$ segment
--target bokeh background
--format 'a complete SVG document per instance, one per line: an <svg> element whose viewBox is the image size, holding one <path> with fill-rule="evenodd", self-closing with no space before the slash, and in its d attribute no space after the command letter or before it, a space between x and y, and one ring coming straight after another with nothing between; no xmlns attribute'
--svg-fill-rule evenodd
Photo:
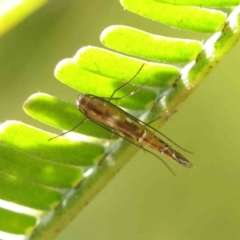
<svg viewBox="0 0 240 240"><path fill-rule="evenodd" d="M238 150L240 150L240 68L240 43L227 55L213 71L202 85L180 106L178 110L164 126L161 130L175 141L194 152L189 158L194 165L193 169L184 169L180 166L170 163L177 176L172 176L161 164L157 159L140 151L131 161L109 184L78 216L57 238L57 240L78 240L87 239L94 240L119 239L143 240L147 239L174 240L210 240L240 239L240 229L239 225L240 217L240 159ZM134 27L153 33L168 36L202 40L207 38L211 35L189 32L175 29L138 16L123 9L118 0L68 0L52 0L48 4L5 35L0 40L0 104L1 116L0 121L15 119L48 130L54 130L30 118L22 111L22 103L32 94L39 91L49 93L63 100L74 103L77 95L76 91L58 82L53 75L54 68L60 60L73 56L79 48L89 45L101 46L99 39L100 33L108 26L118 24Z"/></svg>

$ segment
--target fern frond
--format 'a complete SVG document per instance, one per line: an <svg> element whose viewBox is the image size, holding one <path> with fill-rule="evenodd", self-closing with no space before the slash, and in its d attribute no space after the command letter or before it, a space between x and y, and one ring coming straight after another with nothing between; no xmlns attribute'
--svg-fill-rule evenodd
<svg viewBox="0 0 240 240"><path fill-rule="evenodd" d="M214 34L204 43L195 40L171 38L159 36L136 29L124 26L112 26L104 30L101 36L101 42L106 46L117 51L134 56L130 57L107 50L95 47L86 47L79 50L73 58L62 60L55 69L55 76L62 82L80 91L108 98L114 90L132 77L144 61L144 68L134 80L134 85L119 92L118 97L135 90L148 79L147 84L136 94L130 98L122 100L116 103L126 108L132 113L136 113L148 121L154 119L161 114L167 112L173 112L206 77L222 58L235 44L240 37L239 18L240 7L236 1L227 1L233 8L229 8L229 13L220 10L198 7L202 6L229 7L220 1L191 1L180 1L126 0L121 2L124 7L145 17L179 28L200 32ZM120 139L116 139L108 145L110 133L89 121L76 130L82 135L57 138L49 142L52 134L16 121L2 123L0 131L0 164L1 168L0 177L5 184L0 193L0 198L6 202L12 202L37 212L18 213L2 210L7 219L15 218L15 226L0 222L0 231L19 234L27 234L33 231L29 239L53 239L60 229L64 228L71 220L115 175L131 158L136 152L136 147ZM47 94L38 93L33 95L25 102L24 109L28 115L54 127L66 130L70 129L84 118L76 107ZM9 161L16 162L17 167L13 168ZM22 189L22 194L17 194L17 189ZM98 164L102 159L107 159L99 166ZM41 199L34 197L40 192ZM182 64L182 69L173 64ZM40 221L36 226L36 217ZM34 199L29 199L30 194ZM161 124L166 120L162 119Z"/></svg>

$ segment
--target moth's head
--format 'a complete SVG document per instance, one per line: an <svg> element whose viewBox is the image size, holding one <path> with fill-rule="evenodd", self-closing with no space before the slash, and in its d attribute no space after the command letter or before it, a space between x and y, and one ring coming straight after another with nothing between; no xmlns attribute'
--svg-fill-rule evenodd
<svg viewBox="0 0 240 240"><path fill-rule="evenodd" d="M82 99L86 96L85 95L84 93L80 93L77 98L76 100L76 104L78 107L79 109L81 106Z"/></svg>

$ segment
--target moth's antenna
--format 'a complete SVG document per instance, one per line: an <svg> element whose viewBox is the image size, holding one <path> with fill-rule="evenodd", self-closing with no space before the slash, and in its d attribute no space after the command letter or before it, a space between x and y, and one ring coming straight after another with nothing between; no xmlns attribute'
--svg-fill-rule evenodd
<svg viewBox="0 0 240 240"><path fill-rule="evenodd" d="M112 95L110 96L109 100L110 102L112 98L113 100L113 97L117 91L127 86L139 73L142 69L144 67L145 63L143 63L135 75L128 81L113 91Z"/></svg>

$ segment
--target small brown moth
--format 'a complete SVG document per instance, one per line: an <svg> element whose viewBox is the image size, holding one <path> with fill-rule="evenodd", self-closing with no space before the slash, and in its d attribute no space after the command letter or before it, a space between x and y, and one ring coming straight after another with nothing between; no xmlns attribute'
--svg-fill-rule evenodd
<svg viewBox="0 0 240 240"><path fill-rule="evenodd" d="M150 153L158 158L171 170L167 164L157 155L153 152L145 148L146 146L163 154L167 156L171 159L183 166L188 168L192 166L192 165L183 155L172 148L164 141L160 139L157 135L161 135L174 144L178 147L187 152L192 153L182 148L176 144L156 129L133 116L119 107L111 103L111 100L118 100L123 98L127 96L131 96L141 89L142 86L147 83L147 81L136 91L129 94L120 98L113 98L114 94L120 89L128 85L136 76L140 72L144 65L143 63L141 67L138 71L130 80L115 90L112 94L110 98L106 98L100 97L94 95L81 93L78 97L76 101L77 105L79 109L87 118L80 123L71 130L67 132L61 134L57 136L57 137L65 134L74 130L89 119L90 120L113 133L119 136Z"/></svg>
<svg viewBox="0 0 240 240"><path fill-rule="evenodd" d="M191 167L192 165L183 155L173 149L166 143L158 137L154 131L161 134L157 130L136 118L120 108L113 104L109 101L105 99L94 95L81 93L78 97L76 101L79 109L87 118L96 123L108 129L111 129L114 134L119 133L123 135L124 139L130 139L130 142L136 141L135 145L139 146L145 150L144 145L159 152L169 157L173 160L185 167ZM150 150L149 152L153 154Z"/></svg>

